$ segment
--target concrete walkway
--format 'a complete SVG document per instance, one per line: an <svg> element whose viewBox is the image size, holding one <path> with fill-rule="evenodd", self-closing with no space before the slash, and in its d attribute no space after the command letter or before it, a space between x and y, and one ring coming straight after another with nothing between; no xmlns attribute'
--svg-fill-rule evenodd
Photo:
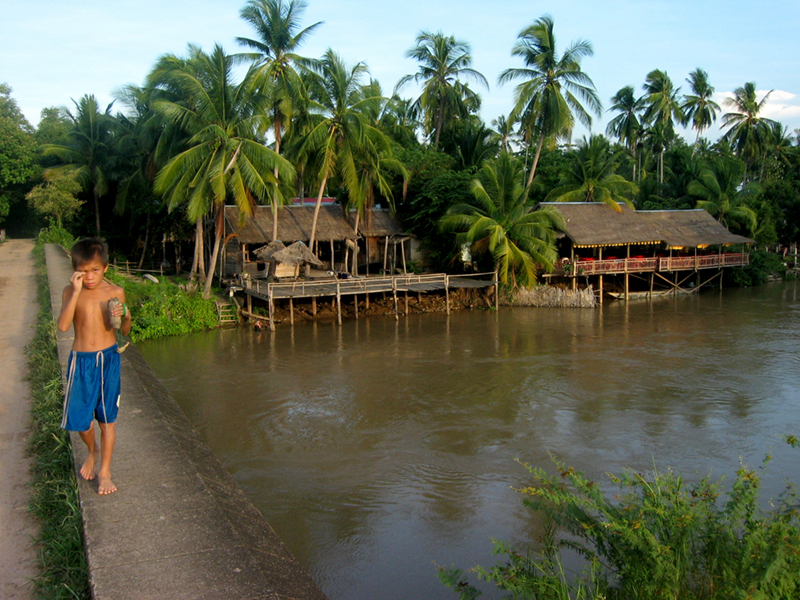
<svg viewBox="0 0 800 600"><path fill-rule="evenodd" d="M37 311L35 269L31 252L34 245L32 240L8 240L0 246L0 372L0 597L4 600L27 600L32 598L31 578L36 574L36 554L30 539L37 531L35 520L27 513L30 479L30 461L26 452L27 437L29 432L31 399L27 379L27 357L24 349L31 342Z"/></svg>
<svg viewBox="0 0 800 600"><path fill-rule="evenodd" d="M222 600L297 599L321 600L325 597L215 457L135 348L131 345L122 355L122 392L111 476L120 491L109 496L98 496L95 482L78 481L83 515L92 589L95 600ZM61 293L72 272L64 249L54 245L45 246L54 315L60 311ZM72 340L72 332L59 335L59 354L64 372ZM84 443L73 433L76 466L82 464L86 453Z"/></svg>

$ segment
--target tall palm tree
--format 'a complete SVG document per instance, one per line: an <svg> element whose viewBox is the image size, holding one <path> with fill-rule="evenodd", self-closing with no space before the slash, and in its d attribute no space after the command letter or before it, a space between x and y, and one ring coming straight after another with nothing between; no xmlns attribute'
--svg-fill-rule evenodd
<svg viewBox="0 0 800 600"><path fill-rule="evenodd" d="M360 79L368 74L367 66L360 62L349 70L335 51L328 49L314 69L315 76L309 83L310 96L312 101L309 130L304 145L306 151L313 151L319 154L319 187L313 219L309 247L313 249L320 207L326 185L332 176L339 175L350 201L358 205L364 202L364 188L359 178L359 161L369 161L368 157L377 155L383 150L388 149L388 140L378 129L368 122L364 109L374 102L376 98L364 93Z"/></svg>
<svg viewBox="0 0 800 600"><path fill-rule="evenodd" d="M483 75L471 67L472 58L469 44L452 36L446 36L441 32L422 31L416 38L416 45L407 51L405 56L417 60L420 64L417 74L403 76L398 82L395 92L412 80L423 85L423 89L417 103L424 115L426 131L434 134L434 149L438 148L442 131L447 127L448 119L458 116L465 116L479 107L480 98L460 79L464 78L483 85L488 89L488 83Z"/></svg>
<svg viewBox="0 0 800 600"><path fill-rule="evenodd" d="M748 82L733 91L733 97L725 100L724 104L733 110L723 115L722 122L722 127L728 129L723 138L744 161L746 166L744 181L748 181L752 175L757 161L762 159L767 149L774 121L760 115L773 90L769 90L759 101L754 82Z"/></svg>
<svg viewBox="0 0 800 600"><path fill-rule="evenodd" d="M639 154L638 147L643 131L641 115L645 105L643 98L635 98L634 86L624 86L611 98L612 106L607 110L619 112L608 124L606 130L607 135L614 135L632 153L634 161L634 169L633 180L637 180L637 173L640 177L640 168L637 172Z"/></svg>
<svg viewBox="0 0 800 600"><path fill-rule="evenodd" d="M64 144L52 144L44 146L44 155L57 157L65 165L56 169L74 171L75 178L81 185L84 190L91 190L94 208L96 234L100 236L101 226L99 201L108 191L108 180L107 176L113 147L113 130L116 122L111 114L112 102L102 113L95 95L85 95L77 102L73 101L76 109L75 113L66 110L66 114L72 125L68 133L68 141Z"/></svg>
<svg viewBox="0 0 800 600"><path fill-rule="evenodd" d="M166 74L185 101L157 100L153 105L168 122L178 125L190 135L185 149L172 158L159 172L155 181L155 190L166 198L171 208L186 202L188 217L194 221L211 211L215 222L215 240L204 291L204 296L209 297L213 274L223 232L224 207L227 200L233 201L244 216L251 216L255 202L270 200L273 194L280 193L273 171L277 168L281 179L290 180L295 171L288 162L258 140L257 127L259 116L263 108L263 98L252 92L255 69L250 67L240 83L234 83L232 75L235 60L216 44L210 55L190 46L191 57L180 67Z"/></svg>
<svg viewBox="0 0 800 600"><path fill-rule="evenodd" d="M659 158L659 183L663 183L664 177L664 152L668 143L674 136L674 122L682 124L686 121L678 97L680 88L675 88L667 73L656 69L646 75L646 81L643 86L645 93L644 101L646 105L644 118L650 125L654 132L653 139L658 140L656 147Z"/></svg>
<svg viewBox="0 0 800 600"><path fill-rule="evenodd" d="M756 213L745 204L745 200L760 191L760 186L754 182L741 186L743 181L741 164L737 165L737 160L718 157L712 160L702 168L698 179L688 183L688 193L698 199L697 208L705 209L721 223L727 227L736 224L744 226L749 233L755 232L757 227Z"/></svg>
<svg viewBox="0 0 800 600"><path fill-rule="evenodd" d="M445 231L457 232L456 244L470 244L475 252L489 252L492 256L501 281L507 285L529 286L536 282L536 265L541 265L548 270L552 270L557 254L555 247L556 231L564 227L563 218L550 207L537 209L529 200L523 165L508 153L503 153L496 160L485 163L478 178L471 185L473 199L470 203L457 204L449 208L440 221L440 228Z"/></svg>
<svg viewBox="0 0 800 600"><path fill-rule="evenodd" d="M527 180L528 187L533 180L543 145L546 139L571 135L576 118L587 126L591 126L591 116L582 103L586 104L589 110L599 115L601 110L601 104L593 83L589 76L582 71L580 64L582 58L593 55L592 45L586 39L573 42L560 57L557 53L553 19L549 16L543 16L528 27L521 31L512 49L512 55L522 57L526 68L510 68L500 73L499 80L501 84L518 79L524 80L515 88L515 103L510 119L521 121L523 127L538 136L537 148Z"/></svg>
<svg viewBox="0 0 800 600"><path fill-rule="evenodd" d="M502 115L497 118L492 120L491 124L497 137L497 142L499 143L501 152L506 152L510 150L511 142L515 133L514 129L515 123L509 118L503 115Z"/></svg>
<svg viewBox="0 0 800 600"><path fill-rule="evenodd" d="M275 142L275 152L281 153L282 134L290 125L292 116L298 107L307 103L307 93L302 79L296 67L309 64L310 60L300 56L295 52L306 38L323 23L319 21L301 30L299 21L308 4L301 0L290 0L287 4L282 0L249 0L240 12L240 16L254 28L258 39L236 37L239 43L252 49L253 53L245 55L257 64L257 76L261 91L269 95L269 109ZM273 203L273 239L277 239L278 217L278 204ZM276 199L281 196L275 193L272 198Z"/></svg>
<svg viewBox="0 0 800 600"><path fill-rule="evenodd" d="M721 107L712 99L715 89L708 81L708 73L698 67L687 78L692 93L684 96L684 101L681 107L687 121L691 122L693 127L697 132L692 154L696 152L702 132L710 127L716 120L716 116Z"/></svg>
<svg viewBox="0 0 800 600"><path fill-rule="evenodd" d="M564 176L560 185L552 190L547 197L547 201L578 202L602 202L618 212L622 211L618 203L623 202L634 209L632 200L638 192L638 187L616 173L622 151L614 153L608 140L601 136L591 136L588 140L584 139L576 151L569 153L570 168Z"/></svg>

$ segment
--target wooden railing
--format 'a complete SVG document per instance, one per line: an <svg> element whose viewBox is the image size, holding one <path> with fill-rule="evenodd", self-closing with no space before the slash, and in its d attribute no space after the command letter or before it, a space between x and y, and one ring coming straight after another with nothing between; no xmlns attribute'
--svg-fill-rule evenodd
<svg viewBox="0 0 800 600"><path fill-rule="evenodd" d="M569 277L594 275L651 272L667 272L683 270L691 270L712 268L726 266L745 266L749 264L749 255L742 253L724 253L713 255L702 255L686 257L637 257L633 258L596 260L590 259L578 259L574 262L564 261L559 270Z"/></svg>

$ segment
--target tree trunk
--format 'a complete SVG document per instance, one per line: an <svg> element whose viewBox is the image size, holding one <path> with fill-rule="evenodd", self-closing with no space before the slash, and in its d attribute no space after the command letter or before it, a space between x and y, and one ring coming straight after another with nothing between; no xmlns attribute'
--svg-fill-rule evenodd
<svg viewBox="0 0 800 600"><path fill-rule="evenodd" d="M272 204L273 210L273 222L272 241L276 241L278 237L278 180L279 174L277 164L273 172L276 181L275 186L275 193ZM275 150L277 154L280 154L281 137L281 131L280 114L277 108L274 111L274 124L275 146Z"/></svg>
<svg viewBox="0 0 800 600"><path fill-rule="evenodd" d="M148 210L146 222L145 237L142 252L137 267L138 269L142 269L147 250L149 240L151 215Z"/></svg>
<svg viewBox="0 0 800 600"><path fill-rule="evenodd" d="M223 231L223 216L224 206L218 209L215 218L215 230L214 245L211 258L209 263L208 272L203 293L203 297L207 299L211 297L211 288L217 260L219 253Z"/></svg>
<svg viewBox="0 0 800 600"><path fill-rule="evenodd" d="M323 178L320 186L313 216L311 236L309 244L309 249L313 252L314 243L316 239L316 230L320 208L326 183L327 183L327 176Z"/></svg>
<svg viewBox="0 0 800 600"><path fill-rule="evenodd" d="M530 187L531 184L534 178L544 140L545 136L543 132L540 136L536 151L531 168L526 187Z"/></svg>

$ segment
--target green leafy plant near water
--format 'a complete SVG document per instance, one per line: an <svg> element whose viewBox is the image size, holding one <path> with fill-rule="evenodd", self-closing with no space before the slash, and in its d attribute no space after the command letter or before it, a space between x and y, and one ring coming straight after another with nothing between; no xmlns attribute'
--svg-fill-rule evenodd
<svg viewBox="0 0 800 600"><path fill-rule="evenodd" d="M33 462L31 496L29 510L39 521L40 531L34 542L38 551L39 573L34 581L37 597L45 600L90 599L87 562L84 548L82 523L69 434L60 427L63 395L60 366L57 354L54 320L50 308L49 289L45 272L43 248L40 240L35 251L37 267L38 299L40 307L34 338L27 349L32 405L32 419L29 449Z"/></svg>
<svg viewBox="0 0 800 600"><path fill-rule="evenodd" d="M145 340L206 330L216 327L219 323L218 313L213 299L204 299L200 293L188 293L172 282L164 281L158 283L135 281L109 269L106 276L116 284L124 288L128 304L131 308L133 318L130 338L134 343Z"/></svg>
<svg viewBox="0 0 800 600"><path fill-rule="evenodd" d="M534 478L534 485L518 491L525 495L524 504L546 518L544 549L537 553L521 553L499 541L494 551L505 556L504 562L490 568L477 567L472 570L478 577L509 593L505 598L538 600L597 599L619 600L658 599L683 600L788 600L800 597L800 506L794 486L790 486L764 510L758 496L762 485L759 471L740 466L731 489L723 491L722 481L712 482L707 478L690 485L672 471L643 474L630 471L611 478L621 491L611 499L582 474L557 462L558 475L549 475L542 469L525 465ZM459 594L461 600L472 600L481 594L460 569L440 569L439 580ZM588 565L580 577L566 577L561 564L560 551L566 548L578 553ZM787 443L797 446L795 437L787 437Z"/></svg>

